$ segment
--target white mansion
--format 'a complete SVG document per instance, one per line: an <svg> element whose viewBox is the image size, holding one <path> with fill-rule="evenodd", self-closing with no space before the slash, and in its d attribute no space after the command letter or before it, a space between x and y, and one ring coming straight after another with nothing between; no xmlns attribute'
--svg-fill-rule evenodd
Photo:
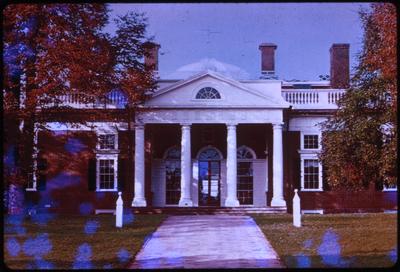
<svg viewBox="0 0 400 272"><path fill-rule="evenodd" d="M127 152L127 147L121 139L128 126L126 122L93 122L91 126L74 127L65 122L47 122L48 127L54 131L74 130L96 132L98 141L94 150L94 163L92 167L88 163L89 174L82 179L89 180L89 191L80 187L79 197L92 200L94 208L114 208L116 192L123 189L123 198L135 207L193 207L206 206L229 207L243 206L250 207L286 207L293 197L293 189L299 189L304 209L330 209L335 201L345 206L363 200L348 199L344 202L336 192L325 192L326 187L323 181L323 168L317 157L321 147L321 123L337 109L337 102L349 85L349 44L333 44L330 50L330 81L290 82L276 79L274 61L277 45L266 43L260 45L261 55L261 78L254 80L243 79L244 72L235 66L223 64L215 60L207 60L182 67L173 75L177 79L158 79L158 88L151 97L135 115L134 134L129 139L134 140L134 150L127 168L120 162L125 160L122 154ZM111 93L109 105L92 105L100 109L118 109L124 100L120 93ZM83 109L88 106L81 103L77 94L63 97L64 104L76 108ZM154 44L150 56L144 60L158 69L158 45ZM78 196L70 192L67 199L65 191L52 199L57 204L64 196L66 205L70 205L70 199ZM35 179L26 190L34 193L40 181ZM132 172L130 179L126 180L127 170ZM84 200L75 200L78 204Z"/></svg>

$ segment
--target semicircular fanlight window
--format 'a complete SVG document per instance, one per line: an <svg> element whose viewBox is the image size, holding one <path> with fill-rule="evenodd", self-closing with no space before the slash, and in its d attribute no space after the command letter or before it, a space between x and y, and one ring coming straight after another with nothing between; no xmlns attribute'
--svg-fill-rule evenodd
<svg viewBox="0 0 400 272"><path fill-rule="evenodd" d="M166 157L165 155L165 159L170 160L179 160L181 156L181 153L179 148L175 147L171 148L167 151Z"/></svg>
<svg viewBox="0 0 400 272"><path fill-rule="evenodd" d="M221 99L220 93L215 89L211 87L207 87L200 89L196 95L196 99Z"/></svg>
<svg viewBox="0 0 400 272"><path fill-rule="evenodd" d="M213 148L208 148L206 149L200 153L199 158L199 160L221 160L221 157L218 151Z"/></svg>
<svg viewBox="0 0 400 272"><path fill-rule="evenodd" d="M243 146L237 149L237 159L255 159L253 153L248 147Z"/></svg>

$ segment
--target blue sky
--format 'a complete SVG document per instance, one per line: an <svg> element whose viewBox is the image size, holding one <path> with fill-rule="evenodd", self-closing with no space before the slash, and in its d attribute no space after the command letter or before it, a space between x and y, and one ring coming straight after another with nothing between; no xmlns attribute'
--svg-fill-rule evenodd
<svg viewBox="0 0 400 272"><path fill-rule="evenodd" d="M361 49L363 32L358 13L361 6L366 8L370 5L366 3L272 3L193 4L109 4L112 11L110 20L117 15L124 15L128 10L145 12L149 20L148 32L161 45L159 63L159 68L161 77L172 73L181 66L198 61L204 58L214 58L220 61L238 66L248 72L252 78L258 78L260 74L260 52L257 46L264 42L271 42L277 44L276 59L276 73L280 79L318 80L318 76L322 74L329 74L329 49L332 43L350 43L351 68L356 64L356 55ZM106 31L112 33L115 28L111 22L107 27Z"/></svg>

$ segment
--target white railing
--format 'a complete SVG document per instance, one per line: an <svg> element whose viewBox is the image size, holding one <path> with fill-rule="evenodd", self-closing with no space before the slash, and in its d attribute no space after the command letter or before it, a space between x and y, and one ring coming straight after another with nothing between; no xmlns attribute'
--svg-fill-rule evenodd
<svg viewBox="0 0 400 272"><path fill-rule="evenodd" d="M338 100L345 94L345 90L320 89L282 89L282 97L288 102L292 104L294 109L305 109L309 108L311 109L315 108L324 109L336 109Z"/></svg>
<svg viewBox="0 0 400 272"><path fill-rule="evenodd" d="M345 90L321 89L282 89L282 97L292 105L293 109L337 109L337 103L340 98L344 96ZM98 109L104 109L123 108L127 101L124 96L116 92L112 92L107 97L106 101L98 99L91 99L88 95L77 93L72 93L60 96L58 106L65 106L74 108L87 109L91 108ZM49 107L56 106L54 104L49 104Z"/></svg>
<svg viewBox="0 0 400 272"><path fill-rule="evenodd" d="M109 94L106 99L102 100L93 98L93 96L88 95L80 93L72 93L64 95L59 96L57 103L51 103L47 105L50 107L58 106L61 107L69 107L83 109L93 108L94 109L103 109L123 108L127 101L124 96L114 92Z"/></svg>

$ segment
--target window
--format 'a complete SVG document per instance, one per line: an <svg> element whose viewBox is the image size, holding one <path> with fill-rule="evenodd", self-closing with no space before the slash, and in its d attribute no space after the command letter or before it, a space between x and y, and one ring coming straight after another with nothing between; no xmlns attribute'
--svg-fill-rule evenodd
<svg viewBox="0 0 400 272"><path fill-rule="evenodd" d="M27 191L36 191L37 187L36 189L36 172L38 171L34 171L32 174L32 172L28 173L28 177L27 180L28 180L26 188Z"/></svg>
<svg viewBox="0 0 400 272"><path fill-rule="evenodd" d="M114 167L114 160L99 160L99 189L114 189L114 182L115 178Z"/></svg>
<svg viewBox="0 0 400 272"><path fill-rule="evenodd" d="M221 99L220 93L215 89L211 87L207 87L200 89L196 95L196 99Z"/></svg>
<svg viewBox="0 0 400 272"><path fill-rule="evenodd" d="M305 159L303 160L302 161L303 166L302 185L302 189L307 190L322 190L320 165L318 159Z"/></svg>
<svg viewBox="0 0 400 272"><path fill-rule="evenodd" d="M249 159L255 159L255 155L253 151L248 148L244 146L237 148L237 158L238 160Z"/></svg>
<svg viewBox="0 0 400 272"><path fill-rule="evenodd" d="M179 160L172 161L174 160L170 160L166 161L166 204L168 205L175 205L179 203L180 195L180 185L181 173L180 160L178 161Z"/></svg>
<svg viewBox="0 0 400 272"><path fill-rule="evenodd" d="M304 149L318 149L319 147L318 139L318 135L304 135Z"/></svg>
<svg viewBox="0 0 400 272"><path fill-rule="evenodd" d="M173 147L168 150L165 157L166 161L165 160L166 173L165 171L166 177L166 201L165 199L167 205L175 205L179 203L180 195L180 190L181 168L181 162L180 158L181 154L180 149L176 147Z"/></svg>
<svg viewBox="0 0 400 272"><path fill-rule="evenodd" d="M102 155L98 155L97 158L97 190L100 191L116 191L117 189L117 156L119 155L115 154L117 155L108 155L110 156Z"/></svg>
<svg viewBox="0 0 400 272"><path fill-rule="evenodd" d="M211 160L220 160L222 159L220 155L217 150L211 147L206 149L201 152L198 158L200 160L206 161Z"/></svg>
<svg viewBox="0 0 400 272"><path fill-rule="evenodd" d="M116 135L114 134L105 134L103 135L99 135L99 149L104 150L116 149Z"/></svg>
<svg viewBox="0 0 400 272"><path fill-rule="evenodd" d="M248 162L238 161L237 172L237 197L241 205L252 205L253 203L253 175L252 162Z"/></svg>
<svg viewBox="0 0 400 272"><path fill-rule="evenodd" d="M256 158L254 153L249 147L242 146L237 149L237 157L238 161L237 166L237 197L241 205L253 205L253 164L252 160Z"/></svg>

